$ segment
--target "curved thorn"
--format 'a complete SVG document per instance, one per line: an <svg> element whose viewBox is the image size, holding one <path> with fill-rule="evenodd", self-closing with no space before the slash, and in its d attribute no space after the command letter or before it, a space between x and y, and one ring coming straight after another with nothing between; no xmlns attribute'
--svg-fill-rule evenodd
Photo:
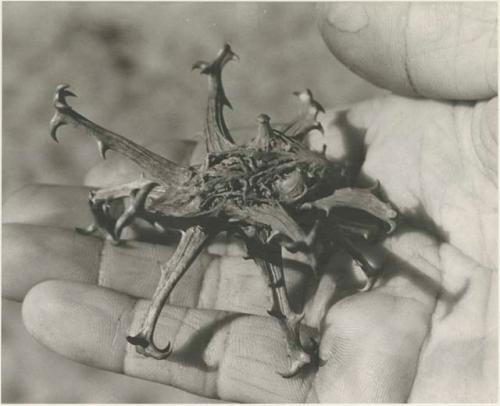
<svg viewBox="0 0 500 406"><path fill-rule="evenodd" d="M317 237L318 231L320 225L320 221L318 218L317 221L316 219L312 228L308 234L305 240L306 245L310 247L313 245Z"/></svg>
<svg viewBox="0 0 500 406"><path fill-rule="evenodd" d="M113 235L113 239L118 240L119 240L123 229L131 223L135 217L135 212L131 212L128 208L118 219L116 222L114 229Z"/></svg>
<svg viewBox="0 0 500 406"><path fill-rule="evenodd" d="M151 338L150 345L152 349L152 351L150 351L151 356L156 359L163 359L167 358L170 354L172 350L172 347L170 342L168 342L164 348L160 348L155 345L153 338Z"/></svg>
<svg viewBox="0 0 500 406"><path fill-rule="evenodd" d="M102 141L98 140L97 139L97 143L100 155L102 159L106 159L106 155L105 157L106 152L110 149L108 147L104 145Z"/></svg>
<svg viewBox="0 0 500 406"><path fill-rule="evenodd" d="M157 222L153 222L155 223L153 225L156 230L161 233L164 233L166 230L162 225Z"/></svg>
<svg viewBox="0 0 500 406"><path fill-rule="evenodd" d="M205 74L209 76L209 92L207 114L205 120L205 141L208 152L220 152L229 150L235 147L234 141L228 129L224 119L223 110L224 106L232 108L231 104L225 94L222 81L222 71L227 62L238 59L238 57L232 50L229 44L226 43L212 62L208 63L204 61L197 62L193 65L193 69L200 69L200 73Z"/></svg>
<svg viewBox="0 0 500 406"><path fill-rule="evenodd" d="M65 84L61 84L56 87L56 89L53 100L53 106L55 107L56 111L50 122L50 134L52 139L56 142L58 142L57 136L57 132L58 128L69 123L64 119L63 111L71 108L66 101L66 97L70 96L77 97L74 93L68 90L69 85Z"/></svg>
<svg viewBox="0 0 500 406"><path fill-rule="evenodd" d="M207 74L210 65L208 62L204 61L196 61L192 66L192 71L199 69L201 74Z"/></svg>
<svg viewBox="0 0 500 406"><path fill-rule="evenodd" d="M95 223L93 223L88 226L84 228L80 227L75 227L75 231L83 235L90 235L94 233L98 230L98 228Z"/></svg>
<svg viewBox="0 0 500 406"><path fill-rule="evenodd" d="M300 370L305 364L300 363L299 361L296 361L292 363L292 365L288 371L276 371L276 373L280 375L283 378L287 379L293 377L298 374Z"/></svg>
<svg viewBox="0 0 500 406"><path fill-rule="evenodd" d="M160 360L167 358L172 352L172 347L169 341L164 348L157 347L152 339L148 339L143 333L140 333L135 336L127 336L127 341L136 347L137 352L147 357L151 357L155 359Z"/></svg>
<svg viewBox="0 0 500 406"><path fill-rule="evenodd" d="M143 209L147 198L150 192L157 186L159 186L159 184L155 182L150 182L141 187L137 193L135 193L134 205L136 205L137 209Z"/></svg>
<svg viewBox="0 0 500 406"><path fill-rule="evenodd" d="M132 223L138 213L142 212L144 210L147 197L154 187L158 186L158 183L152 182L146 184L137 191L132 191L133 200L126 210L122 214L118 219L115 225L114 230L114 237L119 240L121 233L125 227Z"/></svg>
<svg viewBox="0 0 500 406"><path fill-rule="evenodd" d="M311 358L310 355L302 351L300 352L299 358L293 359L291 362L290 369L287 371L275 371L284 378L290 378L296 375L301 371L303 367L311 362Z"/></svg>
<svg viewBox="0 0 500 406"><path fill-rule="evenodd" d="M367 276L367 279L365 285L361 288L357 289L358 292L361 293L370 291L373 287L375 283L377 280L377 276Z"/></svg>
<svg viewBox="0 0 500 406"><path fill-rule="evenodd" d="M284 315L282 313L275 309L270 309L272 310L267 310L267 312L269 315L278 319L283 319L284 317Z"/></svg>
<svg viewBox="0 0 500 406"><path fill-rule="evenodd" d="M280 232L276 230L274 231L272 231L266 240L266 244L271 244L280 234Z"/></svg>
<svg viewBox="0 0 500 406"><path fill-rule="evenodd" d="M317 121L316 124L316 128L314 129L318 130L323 136L325 133L324 128L322 124L320 124L322 123Z"/></svg>
<svg viewBox="0 0 500 406"><path fill-rule="evenodd" d="M67 90L70 86L67 84L61 84L56 87L56 90L53 101L53 104L56 109L66 108L70 107L69 106L66 100L66 97L78 97L74 93L68 90Z"/></svg>
<svg viewBox="0 0 500 406"><path fill-rule="evenodd" d="M146 348L149 344L149 342L145 337L140 334L138 334L134 336L127 336L126 338L129 343L135 346L141 346L142 348Z"/></svg>
<svg viewBox="0 0 500 406"><path fill-rule="evenodd" d="M325 113L325 109L324 108L319 102L315 101L315 106L318 112L320 112Z"/></svg>
<svg viewBox="0 0 500 406"><path fill-rule="evenodd" d="M311 252L307 254L307 258L308 262L307 262L310 266L312 271L313 277L314 275L315 280L319 278L318 267L318 261L315 254L311 253Z"/></svg>
<svg viewBox="0 0 500 406"><path fill-rule="evenodd" d="M102 154L108 149L113 150L127 157L136 163L151 176L160 180L167 185L177 185L182 184L196 175L196 170L179 165L153 152L118 134L108 130L91 121L71 108L66 101L66 96L74 96L74 93L67 90L68 85L59 85L56 90L53 103L56 113L51 121L51 137L57 141L56 134L57 128L61 126L61 123L70 123L76 126L83 126L87 131L87 133L102 143L105 147L99 147Z"/></svg>
<svg viewBox="0 0 500 406"><path fill-rule="evenodd" d="M239 55L238 55L232 51L230 52L232 52L231 59L232 60L237 61L241 60L240 59Z"/></svg>
<svg viewBox="0 0 500 406"><path fill-rule="evenodd" d="M57 143L59 142L57 138L57 132L58 128L64 125L68 124L58 112L56 112L54 116L52 118L50 122L50 128L49 126L50 131L50 135L53 140Z"/></svg>

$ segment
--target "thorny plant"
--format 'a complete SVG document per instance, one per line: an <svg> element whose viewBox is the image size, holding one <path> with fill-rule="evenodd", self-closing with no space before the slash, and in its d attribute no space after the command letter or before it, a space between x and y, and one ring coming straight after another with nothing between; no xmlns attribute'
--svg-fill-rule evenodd
<svg viewBox="0 0 500 406"><path fill-rule="evenodd" d="M154 333L159 315L172 290L206 244L223 231L239 237L246 243L248 254L262 270L270 288L273 304L268 313L278 319L286 333L289 367L281 376L292 377L313 360L317 343L303 345L300 336L300 323L304 314L298 314L290 307L283 271L282 248L292 252L301 251L309 256L313 272L317 265L318 245L323 247L322 253L328 253L334 247L346 250L361 267L368 278L365 290L371 287L379 269L353 242L357 239L371 240L395 229L397 212L373 194L373 189L353 188L349 166L344 162L329 162L323 154L311 151L302 141L312 129L323 131L316 117L323 109L308 90L294 93L300 101L301 110L298 116L286 125L273 129L268 115L259 114L257 136L245 145L236 145L225 123L223 112L225 106L231 107L223 88L221 73L226 63L239 58L227 43L212 62L199 61L192 67L208 77L209 91L204 130L207 155L203 164L189 167L178 165L133 142L94 123L75 111L66 102L66 96L75 96L66 85L58 85L54 99L55 114L51 121L51 136L57 142L56 131L62 125L70 123L84 127L90 135L96 138L100 153L104 159L107 150L113 150L135 161L148 175L129 183L92 191L88 200L95 222L80 232L90 233L100 230L117 243L123 230L137 218L144 219L160 230L173 229L180 230L182 236L175 252L168 262L161 265L161 277L147 313L137 334L126 338L140 354L160 360L167 358L172 350L170 342L165 348L158 348L154 341ZM345 207L365 214L371 221L356 221L343 215ZM128 202L128 207L118 215L111 210L113 202Z"/></svg>

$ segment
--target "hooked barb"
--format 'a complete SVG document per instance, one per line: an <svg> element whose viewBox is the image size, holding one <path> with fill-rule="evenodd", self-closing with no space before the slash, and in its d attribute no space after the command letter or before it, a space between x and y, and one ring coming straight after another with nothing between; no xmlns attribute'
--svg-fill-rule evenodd
<svg viewBox="0 0 500 406"><path fill-rule="evenodd" d="M157 183L151 182L144 185L137 193L133 196L133 200L129 206L117 220L114 229L114 239L119 240L121 234L124 228L130 224L137 217L144 211L145 207L146 200L151 191L159 184Z"/></svg>
<svg viewBox="0 0 500 406"><path fill-rule="evenodd" d="M56 91L54 97L54 102L53 104L56 109L67 108L72 108L67 104L66 97L70 96L73 97L77 97L77 95L68 89L71 86L67 84L61 84L56 87Z"/></svg>
<svg viewBox="0 0 500 406"><path fill-rule="evenodd" d="M201 74L213 75L220 74L223 68L229 61L233 60L238 61L240 57L235 53L233 51L227 42L222 49L218 53L215 59L211 62L202 61L198 61L192 65L192 70L199 69Z"/></svg>
<svg viewBox="0 0 500 406"><path fill-rule="evenodd" d="M298 97L301 104L301 114L313 119L317 119L317 117L320 112L325 113L325 109L314 97L310 89L306 89L302 91L294 91L292 94Z"/></svg>
<svg viewBox="0 0 500 406"><path fill-rule="evenodd" d="M323 128L321 124L317 119L320 112L324 113L325 111L323 107L314 97L310 89L306 89L302 91L294 91L293 94L299 99L300 107L298 116L285 125L282 130L287 136L302 140L311 130L317 130L324 134Z"/></svg>
<svg viewBox="0 0 500 406"><path fill-rule="evenodd" d="M81 126L85 128L88 134L95 138L98 146L100 155L104 158L107 150L113 150L127 157L135 162L145 171L154 178L166 185L178 185L182 184L197 174L192 170L179 165L153 152L118 134L108 130L98 125L72 109L66 101L66 97L76 95L68 90L69 85L64 84L57 86L53 102L54 107L56 111L50 123L50 135L57 143L57 131L59 127L70 123L76 126Z"/></svg>
<svg viewBox="0 0 500 406"><path fill-rule="evenodd" d="M166 359L170 355L172 351L172 347L169 341L164 348L160 348L156 346L152 338L152 337L148 339L143 333L140 333L135 336L127 336L127 341L136 347L137 352L147 357L151 357L158 360Z"/></svg>
<svg viewBox="0 0 500 406"><path fill-rule="evenodd" d="M73 97L78 97L74 93L68 90L69 85L65 84L61 84L56 87L56 91L54 95L53 106L55 107L56 111L50 122L50 134L52 138L55 142L58 142L57 136L57 132L58 128L64 125L68 124L68 122L65 118L65 112L72 109L71 108L66 101L66 97L70 96Z"/></svg>
<svg viewBox="0 0 500 406"><path fill-rule="evenodd" d="M199 69L200 73L208 75L209 79L209 92L205 128L206 145L208 153L227 151L235 147L234 141L228 129L224 119L223 110L224 106L232 107L225 94L222 81L222 69L230 60L238 60L239 58L232 50L229 44L226 43L212 62L198 61L193 65L192 69Z"/></svg>

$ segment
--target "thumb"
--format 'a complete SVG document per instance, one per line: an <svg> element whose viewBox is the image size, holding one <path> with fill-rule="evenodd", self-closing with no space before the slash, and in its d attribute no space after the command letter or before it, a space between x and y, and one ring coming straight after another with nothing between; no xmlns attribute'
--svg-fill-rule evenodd
<svg viewBox="0 0 500 406"><path fill-rule="evenodd" d="M320 31L328 47L337 58L353 71L376 85L404 95L442 99L473 100L490 98L497 94L497 3L468 3L322 3L318 10L318 19Z"/></svg>

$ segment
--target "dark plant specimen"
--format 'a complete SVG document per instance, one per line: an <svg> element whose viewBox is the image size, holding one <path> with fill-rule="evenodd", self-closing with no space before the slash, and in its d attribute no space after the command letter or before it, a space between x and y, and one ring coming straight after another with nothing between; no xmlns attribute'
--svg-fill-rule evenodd
<svg viewBox="0 0 500 406"><path fill-rule="evenodd" d="M295 313L289 303L283 271L282 247L292 252L301 251L314 258L313 247L334 245L345 249L361 266L368 278L368 289L378 270L351 241L356 238L369 239L395 229L397 212L376 197L370 189L351 188L352 177L346 164L329 162L324 155L309 150L302 141L312 129L323 130L316 118L322 107L314 99L310 91L295 92L301 104L301 112L294 120L278 129L272 127L268 115L259 114L257 134L248 144L239 146L235 144L224 120L223 108L230 105L223 88L221 74L226 63L238 58L227 43L212 62L199 61L192 66L208 77L209 92L204 131L207 155L204 163L197 166L185 167L170 161L117 134L100 127L71 108L66 101L66 96L75 96L66 85L58 85L54 100L55 114L51 122L51 137L56 140L56 131L62 125L70 123L84 127L91 136L95 136L102 158L109 148L135 161L148 175L132 182L90 192L89 203L95 222L81 232L90 233L101 230L118 243L123 229L137 218L144 219L160 230L171 229L181 230L181 238L173 257L161 267L161 278L140 331L126 338L142 355L162 360L172 352L171 344L159 349L154 342L154 331L160 313L172 290L206 244L220 232L228 232L245 240L249 256L257 263L265 275L272 294L273 305L269 313L278 318L286 333L290 362L288 370L281 375L291 377L312 360L312 350L306 351L299 336L300 323L304 315ZM346 208L362 213L371 221L355 221L342 215ZM118 215L112 213L111 204L128 200L128 207Z"/></svg>

